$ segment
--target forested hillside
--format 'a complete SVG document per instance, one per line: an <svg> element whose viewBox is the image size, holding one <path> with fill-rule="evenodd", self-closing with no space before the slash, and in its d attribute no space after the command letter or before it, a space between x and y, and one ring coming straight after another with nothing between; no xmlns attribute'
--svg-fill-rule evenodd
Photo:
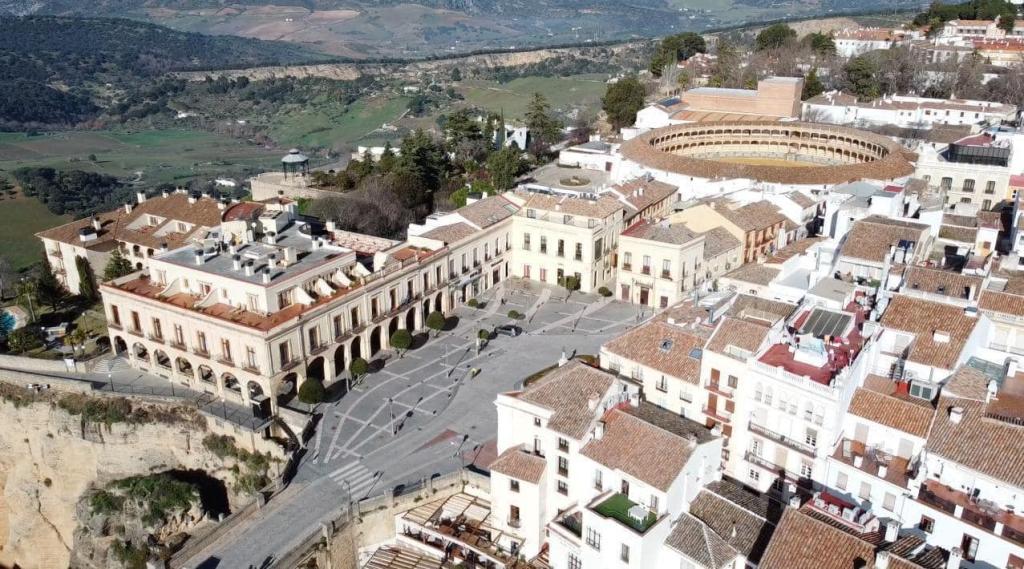
<svg viewBox="0 0 1024 569"><path fill-rule="evenodd" d="M176 31L156 25L129 20L51 16L6 17L0 17L0 90L4 95L0 101L0 129L67 126L86 120L97 112L95 87L118 89L136 83L138 79L155 77L168 71L284 64L317 60L323 57L291 44L232 37L209 36Z"/></svg>

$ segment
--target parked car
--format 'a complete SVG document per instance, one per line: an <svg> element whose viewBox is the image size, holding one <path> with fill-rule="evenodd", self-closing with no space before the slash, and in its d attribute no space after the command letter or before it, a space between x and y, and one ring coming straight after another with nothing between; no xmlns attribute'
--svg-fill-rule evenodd
<svg viewBox="0 0 1024 569"><path fill-rule="evenodd" d="M510 324L500 325L495 328L494 332L499 335L503 335L511 337L516 337L522 334L523 332L522 328L518 326Z"/></svg>

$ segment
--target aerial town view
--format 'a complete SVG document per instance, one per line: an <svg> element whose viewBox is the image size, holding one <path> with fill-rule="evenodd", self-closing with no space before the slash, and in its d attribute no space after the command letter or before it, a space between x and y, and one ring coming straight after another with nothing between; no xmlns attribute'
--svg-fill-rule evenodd
<svg viewBox="0 0 1024 569"><path fill-rule="evenodd" d="M0 0L0 569L1024 569L1024 15L1023 0L634 0L114 0Z"/></svg>

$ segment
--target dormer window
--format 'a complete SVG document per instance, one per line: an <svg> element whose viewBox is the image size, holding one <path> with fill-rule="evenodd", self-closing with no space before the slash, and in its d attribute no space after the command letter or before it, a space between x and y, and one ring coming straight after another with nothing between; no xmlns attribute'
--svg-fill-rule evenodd
<svg viewBox="0 0 1024 569"><path fill-rule="evenodd" d="M911 383L910 390L910 395L930 402L934 396L934 386L916 381Z"/></svg>

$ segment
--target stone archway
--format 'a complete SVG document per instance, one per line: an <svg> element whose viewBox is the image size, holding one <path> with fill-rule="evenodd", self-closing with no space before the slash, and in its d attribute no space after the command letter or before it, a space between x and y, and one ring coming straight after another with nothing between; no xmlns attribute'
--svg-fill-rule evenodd
<svg viewBox="0 0 1024 569"><path fill-rule="evenodd" d="M396 316L389 321L388 330L387 334L389 338L395 334L399 328L401 319L400 317Z"/></svg>
<svg viewBox="0 0 1024 569"><path fill-rule="evenodd" d="M434 306L432 310L442 312L442 304L443 294L442 292L438 292L434 299Z"/></svg>
<svg viewBox="0 0 1024 569"><path fill-rule="evenodd" d="M124 354L128 351L128 347L124 339L118 336L115 336L113 346L115 355L120 355Z"/></svg>
<svg viewBox="0 0 1024 569"><path fill-rule="evenodd" d="M133 346L133 354L136 359L144 361L149 363L149 353L147 348L143 344L136 342Z"/></svg>
<svg viewBox="0 0 1024 569"><path fill-rule="evenodd" d="M241 385L237 378L232 374L228 373L224 373L221 377L223 384L224 388L230 391L241 394Z"/></svg>
<svg viewBox="0 0 1024 569"><path fill-rule="evenodd" d="M410 333L414 332L417 328L416 323L416 309L412 308L407 312L405 322L405 327Z"/></svg>
<svg viewBox="0 0 1024 569"><path fill-rule="evenodd" d="M361 336L355 336L352 341L350 345L350 357L352 361L358 358L362 357L362 340Z"/></svg>
<svg viewBox="0 0 1024 569"><path fill-rule="evenodd" d="M198 377L200 381L211 384L215 382L215 375L212 369L208 366L204 365L200 365L198 368Z"/></svg>
<svg viewBox="0 0 1024 569"><path fill-rule="evenodd" d="M377 326L371 333L370 337L369 356L372 357L380 351L383 344L382 341L383 329L381 326Z"/></svg>
<svg viewBox="0 0 1024 569"><path fill-rule="evenodd" d="M309 363L306 370L306 380L317 380L324 384L326 377L326 367L325 358L321 356L316 358Z"/></svg>
<svg viewBox="0 0 1024 569"><path fill-rule="evenodd" d="M166 369L172 369L172 362L168 355L163 351L158 349L154 351L154 360L156 365Z"/></svg>
<svg viewBox="0 0 1024 569"><path fill-rule="evenodd" d="M298 374L292 372L283 377L277 389L276 397L278 405L281 406L287 405L297 394Z"/></svg>
<svg viewBox="0 0 1024 569"><path fill-rule="evenodd" d="M181 374L191 378L194 376L194 371L192 365L189 361L182 357L178 357L176 360L177 371Z"/></svg>

